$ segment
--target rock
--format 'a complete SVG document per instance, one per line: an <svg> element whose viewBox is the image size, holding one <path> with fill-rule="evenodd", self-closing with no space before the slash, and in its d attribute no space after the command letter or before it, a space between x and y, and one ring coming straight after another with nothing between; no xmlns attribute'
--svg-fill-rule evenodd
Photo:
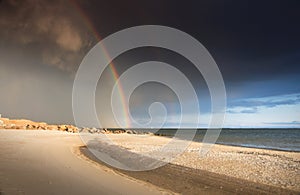
<svg viewBox="0 0 300 195"><path fill-rule="evenodd" d="M155 134L151 132L148 132L145 134L153 136Z"/></svg>
<svg viewBox="0 0 300 195"><path fill-rule="evenodd" d="M46 128L48 130L58 130L58 126L56 125L47 125Z"/></svg>
<svg viewBox="0 0 300 195"><path fill-rule="evenodd" d="M19 125L18 128L22 130L26 130L26 126L23 125Z"/></svg>
<svg viewBox="0 0 300 195"><path fill-rule="evenodd" d="M133 131L131 130L126 130L126 133L129 134L133 134Z"/></svg>
<svg viewBox="0 0 300 195"><path fill-rule="evenodd" d="M4 128L7 129L14 129L15 127L15 125L13 124L6 124Z"/></svg>
<svg viewBox="0 0 300 195"><path fill-rule="evenodd" d="M46 130L46 127L44 126L38 126L37 129L40 130Z"/></svg>
<svg viewBox="0 0 300 195"><path fill-rule="evenodd" d="M78 132L78 128L74 126L70 125L68 125L67 128L68 128L67 131L73 133L77 133Z"/></svg>
<svg viewBox="0 0 300 195"><path fill-rule="evenodd" d="M131 130L126 130L125 132L129 134L133 134Z"/></svg>
<svg viewBox="0 0 300 195"><path fill-rule="evenodd" d="M114 134L118 134L125 133L125 130L114 130L113 132Z"/></svg>
<svg viewBox="0 0 300 195"><path fill-rule="evenodd" d="M3 121L1 119L0 121L0 128L5 128L5 125Z"/></svg>
<svg viewBox="0 0 300 195"><path fill-rule="evenodd" d="M58 125L58 130L63 131L72 132L73 133L77 133L78 132L78 128L74 126L70 125Z"/></svg>
<svg viewBox="0 0 300 195"><path fill-rule="evenodd" d="M14 124L7 124L5 127L5 129L15 129L16 127L16 125Z"/></svg>
<svg viewBox="0 0 300 195"><path fill-rule="evenodd" d="M88 133L90 129L85 127L81 129L81 132L84 133Z"/></svg>
<svg viewBox="0 0 300 195"><path fill-rule="evenodd" d="M67 131L68 129L66 125L58 125L58 130L63 131Z"/></svg>
<svg viewBox="0 0 300 195"><path fill-rule="evenodd" d="M89 129L89 132L92 133L96 133L97 131L97 129L96 128L93 128Z"/></svg>
<svg viewBox="0 0 300 195"><path fill-rule="evenodd" d="M78 132L78 128L72 125L48 125L47 123L43 122L36 122L24 119L13 119L13 120L6 118L0 118L0 128L11 129L19 129L38 130L54 130L65 131L74 133Z"/></svg>
<svg viewBox="0 0 300 195"><path fill-rule="evenodd" d="M98 132L104 134L108 131L106 131L103 129Z"/></svg>

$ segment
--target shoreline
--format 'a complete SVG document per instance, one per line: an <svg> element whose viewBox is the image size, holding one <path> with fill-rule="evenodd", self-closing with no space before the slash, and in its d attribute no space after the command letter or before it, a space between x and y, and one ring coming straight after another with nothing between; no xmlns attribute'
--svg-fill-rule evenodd
<svg viewBox="0 0 300 195"><path fill-rule="evenodd" d="M229 143L220 143L216 142L214 145L228 146L237 147L247 148L258 149L266 150L275 151L287 152L298 153L300 154L300 150L287 149L279 148L266 147L251 145L250 144L248 145L231 144ZM153 136L164 137L171 139L173 137L171 136L161 135L157 135L153 134L155 135ZM193 142L201 143L203 142L199 141L193 140ZM187 140L181 139L181 140L185 141L189 141Z"/></svg>
<svg viewBox="0 0 300 195"><path fill-rule="evenodd" d="M157 136L172 138L173 133L178 129L171 128L167 128L161 129L153 134L149 129L123 128L89 128L85 127L79 128L75 126L71 125L58 125L48 124L44 122L37 122L26 119L18 119L0 118L0 128L9 130L13 129L28 130L54 130L70 132L75 133L88 132L93 134L97 133L106 134L121 134L125 133L132 134L151 134ZM260 145L259 143L247 144L231 142L225 142L221 140L214 144L229 146L233 146L250 148L254 148L272 150L279 151L296 152L300 152L300 147L292 147L269 145ZM222 128L222 132L231 131L244 131L246 132L250 130L255 131L268 130L266 131L276 130L274 131L282 130L282 128ZM197 138L198 133L196 133L193 141L202 143L202 139ZM283 128L283 129L287 130L298 131L300 130L299 128ZM210 130L214 129L205 129L199 128L201 129L197 129L197 132ZM185 128L181 128L181 130L190 130Z"/></svg>
<svg viewBox="0 0 300 195"><path fill-rule="evenodd" d="M230 194L234 193L241 194L299 194L300 190L300 176L298 175L300 162L300 154L296 152L277 151L242 147L222 145L216 144L205 158L199 158L198 153L201 143L196 142L192 142L185 152L177 158L171 163L153 170L147 171L126 171L114 168L98 160L83 144L79 133L74 133L55 131L0 130L2 143L1 145L2 159L1 170L7 177L11 177L9 171L13 171L10 167L12 162L21 167L28 166L34 166L27 162L30 158L34 157L34 161L30 160L29 162L47 162L51 159L50 164L59 168L68 164L74 164L74 169L81 169L84 165L87 170L93 170L87 182L96 183L94 173L99 171L106 174L110 177L115 174L118 179L125 178L135 185L142 186L140 190L147 190L151 189L166 194L178 193L189 194ZM116 134L107 134L108 137L120 146L133 153L138 153L153 149L168 142L169 138L160 136L146 135ZM72 173L62 174L67 170L61 169L62 173L58 173L57 170L45 168L41 169L56 178L59 175L67 180L67 183L73 183L77 173L71 172ZM18 174L25 181L15 178L12 183L16 185L22 185L22 182L28 182L23 172L28 170L24 169L15 170L14 174ZM0 189L5 191L8 184L3 177ZM55 185L46 184L44 188L55 188ZM36 178L45 179L44 176L36 173ZM114 185L105 183L110 188L114 188L116 184ZM15 150L16 155L9 152L11 149ZM29 147L27 152L23 153L24 148ZM78 166L79 161L85 164ZM81 170L80 174L86 175ZM60 164L56 166L57 160ZM35 165L42 168L40 164ZM67 151L72 152L71 156ZM5 163L6 159L10 164ZM33 147L33 145L39 146L41 147ZM54 179L49 179L52 183ZM51 156L57 156L52 159ZM33 170L37 167L31 167ZM96 176L102 178L103 176ZM79 186L83 184L78 183Z"/></svg>
<svg viewBox="0 0 300 195"><path fill-rule="evenodd" d="M245 145L232 144L220 143L214 143L217 145L227 146L238 147L244 148L259 149L266 150L275 151L284 152L299 153L300 155L300 151L296 150L284 149L278 148L264 147Z"/></svg>
<svg viewBox="0 0 300 195"><path fill-rule="evenodd" d="M202 158L199 155L199 149L202 145L202 143L192 142L185 152L177 157L172 163L175 166L179 166L196 171L207 171L214 174L218 174L221 178L223 175L241 180L245 180L245 182L252 182L277 188L289 192L299 194L300 190L300 178L299 174L300 168L300 153L294 152L280 151L252 148L240 147L215 144L206 156ZM108 137L120 146L133 153L142 154L149 150L153 150L169 141L169 138L159 136L139 135L134 136L117 134L118 135L109 134Z"/></svg>
<svg viewBox="0 0 300 195"><path fill-rule="evenodd" d="M20 119L0 118L0 129L5 129L9 130L13 129L28 130L54 130L70 132L75 133L88 132L93 134L97 133L106 134L120 134L124 133L133 134L151 134L157 136L172 138L173 133L178 129L174 128L167 128L161 129L154 133L150 129L124 128L89 128L85 127L79 128L75 126L71 125L58 125L48 124L44 122L37 122L26 119ZM279 151L300 152L300 148L294 146L289 147L285 146L265 145L260 143L247 144L231 142L225 142L221 140L215 144L242 147L263 149ZM300 128L222 128L222 132L231 131L244 131L246 132L250 130L253 131L259 131L264 130L271 131L273 130L278 131L283 129L289 131L289 130L294 131L300 131ZM202 139L197 138L198 132L203 132L209 130L214 130L212 129L198 128L193 141L202 143ZM181 130L190 130L185 128L181 128Z"/></svg>
<svg viewBox="0 0 300 195"><path fill-rule="evenodd" d="M118 174L124 175L127 177L137 179L137 180L147 182L153 185L181 194L233 194L231 193L240 194L298 194L299 192L292 190L259 183L252 182L244 179L241 179L202 170L198 170L173 164L168 164L162 167L153 170L147 171L126 171L115 168L110 166L99 160L88 150L86 146L84 146L79 148L80 154L89 160L102 167L103 166L114 171ZM180 180L176 179L180 178Z"/></svg>

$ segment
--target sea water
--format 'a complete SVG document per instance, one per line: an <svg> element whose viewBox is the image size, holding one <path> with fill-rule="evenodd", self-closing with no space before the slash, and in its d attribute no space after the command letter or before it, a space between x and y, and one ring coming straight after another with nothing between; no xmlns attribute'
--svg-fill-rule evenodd
<svg viewBox="0 0 300 195"><path fill-rule="evenodd" d="M265 149L278 150L289 151L300 152L300 129L223 129L220 134L216 142L218 144L237 146L256 148L261 148ZM176 129L161 129L155 134L172 137L176 133ZM207 131L216 131L214 130L198 130L193 141L202 142L205 135ZM183 129L187 133L191 133L192 131L188 129Z"/></svg>

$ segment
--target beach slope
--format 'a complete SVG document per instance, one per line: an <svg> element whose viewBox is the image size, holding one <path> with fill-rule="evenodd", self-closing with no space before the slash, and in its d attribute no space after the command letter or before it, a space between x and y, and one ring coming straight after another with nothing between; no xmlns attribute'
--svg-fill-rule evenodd
<svg viewBox="0 0 300 195"><path fill-rule="evenodd" d="M0 130L0 153L1 157L0 164L0 194L125 194L170 194L168 192L145 182L139 181L125 177L115 173L111 169L95 165L80 157L77 150L82 144L79 135L70 133L55 131L35 131L13 130Z"/></svg>

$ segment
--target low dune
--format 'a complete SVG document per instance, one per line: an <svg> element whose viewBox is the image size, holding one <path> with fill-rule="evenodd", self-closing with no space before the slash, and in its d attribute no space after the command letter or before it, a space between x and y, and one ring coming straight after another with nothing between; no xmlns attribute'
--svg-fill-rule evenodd
<svg viewBox="0 0 300 195"><path fill-rule="evenodd" d="M30 120L24 119L14 119L4 118L0 118L0 128L5 129L9 129L32 130L55 130L71 132L75 133L78 132L78 128L72 125L50 125L44 122L35 122Z"/></svg>

